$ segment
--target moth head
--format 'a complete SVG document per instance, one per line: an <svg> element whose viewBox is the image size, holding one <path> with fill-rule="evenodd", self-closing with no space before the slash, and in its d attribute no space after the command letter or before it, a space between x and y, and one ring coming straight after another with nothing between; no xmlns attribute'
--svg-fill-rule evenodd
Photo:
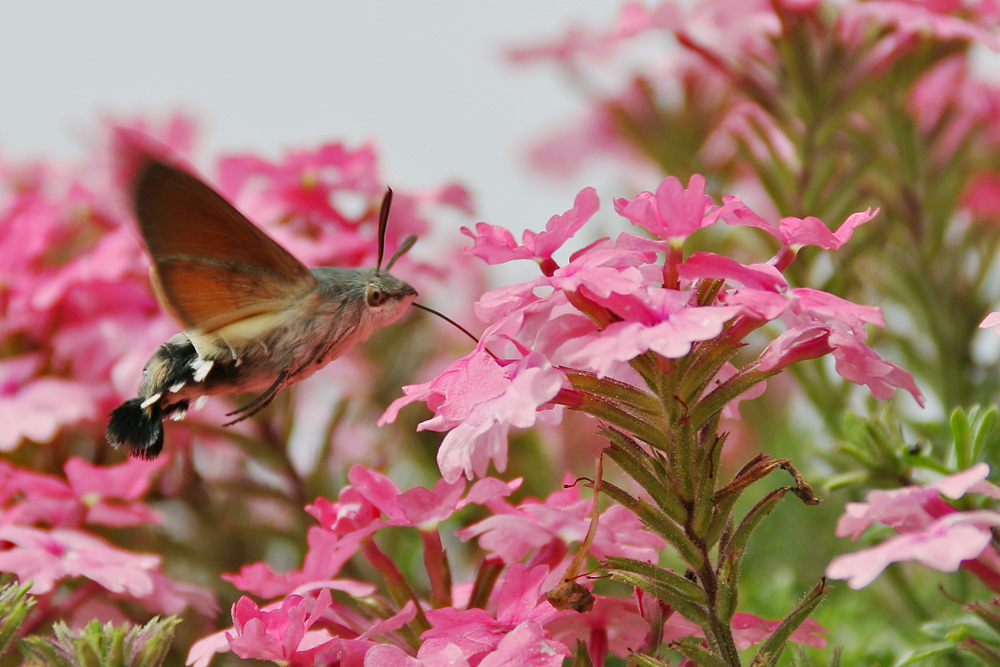
<svg viewBox="0 0 1000 667"><path fill-rule="evenodd" d="M370 274L367 278L364 288L364 296L365 306L370 317L381 327L396 321L406 312L417 296L417 291L407 283L394 277L383 271Z"/></svg>

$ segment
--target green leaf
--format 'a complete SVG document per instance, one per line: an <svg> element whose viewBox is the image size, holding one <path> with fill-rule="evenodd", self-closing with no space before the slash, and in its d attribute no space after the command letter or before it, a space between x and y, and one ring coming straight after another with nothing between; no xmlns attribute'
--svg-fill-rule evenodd
<svg viewBox="0 0 1000 667"><path fill-rule="evenodd" d="M669 663L664 662L654 657L642 654L633 654L629 656L629 663L630 667L633 665L640 667L670 667Z"/></svg>
<svg viewBox="0 0 1000 667"><path fill-rule="evenodd" d="M27 666L36 667L159 667L164 660L173 639L174 630L180 619L172 616L161 619L157 616L141 627L126 623L116 626L110 622L102 626L96 619L75 634L65 623L59 622L53 626L54 638L31 636L18 641Z"/></svg>
<svg viewBox="0 0 1000 667"><path fill-rule="evenodd" d="M959 470L963 470L971 465L971 454L972 446L970 436L970 422L968 417L962 408L958 407L951 412L950 419L956 465Z"/></svg>
<svg viewBox="0 0 1000 667"><path fill-rule="evenodd" d="M694 570L699 570L704 562L703 558L699 549L687 536L682 528L666 514L645 501L636 498L617 486L608 482L603 482L601 488L602 492L632 511L651 529L660 535L674 548L689 567Z"/></svg>
<svg viewBox="0 0 1000 667"><path fill-rule="evenodd" d="M791 635L810 615L824 598L828 595L832 588L826 585L825 578L820 583L804 596L792 611L783 619L779 625L766 640L762 642L753 662L753 667L762 666L771 667L775 665Z"/></svg>
<svg viewBox="0 0 1000 667"><path fill-rule="evenodd" d="M896 662L895 667L902 667L919 663L930 658L946 654L954 654L956 647L953 643L938 643L907 652L900 657L899 661Z"/></svg>
<svg viewBox="0 0 1000 667"><path fill-rule="evenodd" d="M777 505L788 491L790 487L781 487L770 492L761 500L744 516L732 537L725 546L726 552L734 555L739 559L750 537L762 521Z"/></svg>
<svg viewBox="0 0 1000 667"><path fill-rule="evenodd" d="M22 584L12 584L5 587L0 592L0 654L6 653L12 641L19 631L35 603L35 599L27 595L27 591L31 587L32 581Z"/></svg>
<svg viewBox="0 0 1000 667"><path fill-rule="evenodd" d="M654 564L627 558L617 557L609 557L606 562L608 569L616 571L626 571L636 573L675 591L678 596L693 604L700 605L708 605L708 596L702 588L679 574Z"/></svg>
<svg viewBox="0 0 1000 667"><path fill-rule="evenodd" d="M578 639L576 646L575 656L571 664L574 667L593 667L593 664L589 655L586 644L583 640Z"/></svg>
<svg viewBox="0 0 1000 667"><path fill-rule="evenodd" d="M691 603L685 598L677 594L673 589L641 575L625 571L615 571L611 573L613 580L621 581L640 589L650 594L672 606L676 612L691 622L701 625L707 622L707 613L705 609Z"/></svg>
<svg viewBox="0 0 1000 667"><path fill-rule="evenodd" d="M973 440L970 456L970 461L979 461L985 445L989 440L993 434L998 418L998 409L996 405L990 405L985 410L980 417L977 426Z"/></svg>
<svg viewBox="0 0 1000 667"><path fill-rule="evenodd" d="M606 450L609 457L613 460L642 488L647 491L660 508L679 524L683 524L687 518L687 513L683 505L669 490L670 483L665 477L665 471L654 465L656 461L651 453L646 451L634 440L623 433L612 428L607 428L602 431L611 443L611 447Z"/></svg>
<svg viewBox="0 0 1000 667"><path fill-rule="evenodd" d="M701 667L729 667L725 661L717 655L690 639L686 639L681 641L675 642L669 645L672 650L678 651Z"/></svg>
<svg viewBox="0 0 1000 667"><path fill-rule="evenodd" d="M572 408L592 415L615 426L621 430L631 433L641 440L659 449L665 448L667 441L666 435L661 427L651 422L647 413L632 409L627 406L614 403L601 397L584 394L581 404Z"/></svg>
<svg viewBox="0 0 1000 667"><path fill-rule="evenodd" d="M574 389L583 393L609 401L628 406L653 417L662 416L662 407L657 397L632 385L610 378L598 378L592 374L579 371L567 372L567 376Z"/></svg>

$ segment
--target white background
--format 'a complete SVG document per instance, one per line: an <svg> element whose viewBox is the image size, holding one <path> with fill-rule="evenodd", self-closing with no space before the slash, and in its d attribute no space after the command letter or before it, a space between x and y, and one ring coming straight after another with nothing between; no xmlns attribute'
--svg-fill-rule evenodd
<svg viewBox="0 0 1000 667"><path fill-rule="evenodd" d="M575 193L590 182L557 182L529 170L525 156L527 146L583 109L579 97L553 66L517 67L504 60L504 49L560 36L572 25L607 25L617 17L619 2L547 2L539 0L416 2L280 2L192 0L145 2L88 1L82 2L7 2L0 7L0 154L5 158L79 159L94 147L92 133L101 114L148 114L161 117L175 109L190 111L201 120L200 157L212 157L221 152L250 151L275 159L283 149L314 147L325 141L343 140L353 145L375 138L386 182L400 188L422 188L456 179L471 188L478 219L516 229L543 227L548 218L571 207Z"/></svg>

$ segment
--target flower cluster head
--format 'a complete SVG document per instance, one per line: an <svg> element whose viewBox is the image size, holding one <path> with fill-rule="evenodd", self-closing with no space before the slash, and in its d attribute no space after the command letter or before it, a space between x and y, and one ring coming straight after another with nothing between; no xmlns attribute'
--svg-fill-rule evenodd
<svg viewBox="0 0 1000 667"><path fill-rule="evenodd" d="M941 571L954 572L961 567L969 570L995 591L1000 591L1000 553L992 546L993 532L1000 523L1000 512L985 510L960 511L943 499L958 499L969 493L981 494L994 499L1000 499L1000 488L986 481L990 469L986 463L978 463L968 469L922 486L913 485L890 491L877 490L868 493L866 503L848 503L837 525L836 535L857 540L871 525L882 524L892 528L897 534L875 546L834 558L827 568L827 576L836 579L847 579L850 588L859 589L871 584L890 563L915 561Z"/></svg>
<svg viewBox="0 0 1000 667"><path fill-rule="evenodd" d="M542 275L534 280L488 292L476 303L475 312L488 325L477 347L425 384L403 387L404 395L389 407L382 421L392 421L406 404L423 400L435 415L419 428L448 432L438 452L438 464L446 480L485 475L490 461L501 471L505 469L509 428L528 428L540 420L558 420L565 406L608 417L607 409L622 409L621 402L608 401L612 385L642 403L642 396L660 397L663 388L653 376L674 375L675 396L691 414L717 414L734 400L751 397L756 384L793 363L831 354L839 374L849 381L868 386L875 398L886 399L901 387L923 402L911 374L881 357L866 344L866 324L885 325L879 309L853 303L819 290L792 287L783 273L804 245L833 250L848 242L855 228L875 217L871 210L852 215L833 232L819 219L786 217L775 223L764 220L735 197L725 197L719 206L705 192L705 178L695 174L687 186L668 176L655 191L615 201L615 211L647 233L622 232L616 239L602 238L572 253L567 264L557 265L552 254L583 228L598 209L597 194L590 187L580 192L572 209L551 219L543 233L526 232L520 246L507 230L482 223L464 232L475 241L466 251L492 264L526 258L538 262ZM761 229L780 244L773 256L750 264L713 252L684 253L685 241L700 229L723 224ZM729 363L750 333L772 323L784 326L752 361L738 368ZM631 422L610 420L628 430Z"/></svg>
<svg viewBox="0 0 1000 667"><path fill-rule="evenodd" d="M120 528L160 522L160 515L141 500L151 485L153 478L166 462L129 461L115 466L97 466L72 457L65 465L65 479L0 463L0 559L0 572L11 573L23 582L32 582L30 593L50 597L56 606L65 594L65 588L73 588L83 580L99 587L105 594L135 601L153 613L176 614L191 606L207 616L215 612L215 597L205 590L170 580L162 570L162 557L156 554L136 553L114 545L90 532L96 526Z"/></svg>
<svg viewBox="0 0 1000 667"><path fill-rule="evenodd" d="M558 582L570 557L570 546L583 540L593 512L593 500L582 499L578 485L571 485L542 499L528 499L515 504L506 499L521 484L486 477L475 482L439 480L433 487L401 490L383 474L355 465L336 501L320 498L306 509L320 522L310 531L308 551L301 568L280 575L262 562L225 578L247 593L270 601L259 603L245 595L232 606L233 627L203 638L189 650L188 665L206 667L217 653L232 652L241 658L267 660L290 665L328 664L407 667L449 665L460 667L520 664L559 667L581 641L597 665L609 651L621 656L635 650L646 632L676 639L704 636L698 626L665 612L639 588L631 598L596 596L593 612L584 613L553 607L544 594ZM664 542L643 526L636 515L618 504L599 513L601 527L590 549L599 558L630 557L653 563ZM442 550L439 530L453 515L474 504L490 510L488 517L457 532L464 541L476 540L486 555L474 580L452 582L446 555ZM423 599L374 539L380 531L419 530L432 599ZM779 624L747 614L735 614L731 624L742 648L764 641ZM362 558L382 575L384 587L345 578L342 572L351 558ZM825 646L824 630L810 621L792 635L791 641L813 646ZM661 613L645 613L642 608L651 604Z"/></svg>

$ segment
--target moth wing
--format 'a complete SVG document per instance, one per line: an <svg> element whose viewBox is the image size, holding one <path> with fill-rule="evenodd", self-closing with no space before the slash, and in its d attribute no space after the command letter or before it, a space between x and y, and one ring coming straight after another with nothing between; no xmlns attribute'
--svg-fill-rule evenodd
<svg viewBox="0 0 1000 667"><path fill-rule="evenodd" d="M132 197L136 217L154 263L151 276L155 292L163 307L187 327L210 332L242 319L284 308L316 286L315 278L307 268L257 227L210 187L187 172L147 155L134 173Z"/></svg>

